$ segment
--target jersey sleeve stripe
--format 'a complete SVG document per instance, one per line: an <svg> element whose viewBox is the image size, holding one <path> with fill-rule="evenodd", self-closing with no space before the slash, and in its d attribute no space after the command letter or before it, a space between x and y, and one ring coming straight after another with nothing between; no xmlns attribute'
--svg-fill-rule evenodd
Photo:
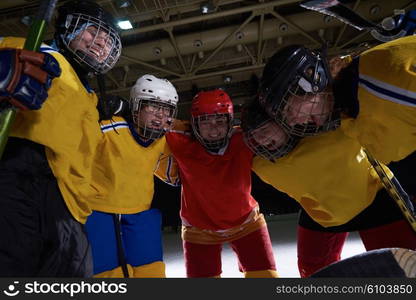
<svg viewBox="0 0 416 300"><path fill-rule="evenodd" d="M360 75L359 81L359 85L370 93L380 98L401 104L411 106L416 106L416 93L411 91L394 86L378 80L366 75Z"/></svg>
<svg viewBox="0 0 416 300"><path fill-rule="evenodd" d="M101 128L102 132L106 132L112 130L122 128L129 128L129 127L127 122L115 122L115 123L103 125L101 125Z"/></svg>

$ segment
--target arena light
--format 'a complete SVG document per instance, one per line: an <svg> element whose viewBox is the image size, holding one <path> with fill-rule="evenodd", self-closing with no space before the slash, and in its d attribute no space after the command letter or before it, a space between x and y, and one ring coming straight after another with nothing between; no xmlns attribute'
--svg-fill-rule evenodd
<svg viewBox="0 0 416 300"><path fill-rule="evenodd" d="M211 0L207 1L209 2L203 2L200 7L201 11L202 14L206 14L215 12L216 9L215 6Z"/></svg>
<svg viewBox="0 0 416 300"><path fill-rule="evenodd" d="M133 27L130 21L125 19L123 20L119 20L117 24L118 25L120 29L125 30L132 29Z"/></svg>
<svg viewBox="0 0 416 300"><path fill-rule="evenodd" d="M25 17L24 15L21 19L21 23L22 23L27 26L30 26L32 24L33 20L33 16L27 15Z"/></svg>
<svg viewBox="0 0 416 300"><path fill-rule="evenodd" d="M120 8L126 8L131 6L131 2L128 0L119 0L115 1L117 6Z"/></svg>

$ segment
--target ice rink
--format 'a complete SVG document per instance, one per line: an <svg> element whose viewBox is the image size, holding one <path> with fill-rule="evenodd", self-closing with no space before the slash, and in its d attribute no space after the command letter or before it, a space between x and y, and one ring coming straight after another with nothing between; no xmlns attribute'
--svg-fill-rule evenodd
<svg viewBox="0 0 416 300"><path fill-rule="evenodd" d="M300 277L297 269L296 246L296 234L297 214L289 214L287 215L281 215L268 218L268 226L272 241L278 272L280 277L296 278ZM186 277L181 244L180 232L176 233L172 232L164 232L164 257L166 265L166 273L167 277ZM222 277L243 278L242 274L238 270L237 260L235 255L230 248L226 245L223 250L222 257ZM349 235L343 250L342 258L346 258L365 251L364 247L359 237L358 233L354 232Z"/></svg>

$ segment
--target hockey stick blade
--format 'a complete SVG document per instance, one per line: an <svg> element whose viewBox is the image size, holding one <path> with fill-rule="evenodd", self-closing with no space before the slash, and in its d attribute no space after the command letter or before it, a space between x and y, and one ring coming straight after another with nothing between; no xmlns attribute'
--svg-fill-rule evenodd
<svg viewBox="0 0 416 300"><path fill-rule="evenodd" d="M338 1L336 0L312 0L308 1L300 2L300 6L306 9L316 11L323 14L331 16L359 30L370 30L374 29L378 31L383 30L381 27L365 19L355 12Z"/></svg>

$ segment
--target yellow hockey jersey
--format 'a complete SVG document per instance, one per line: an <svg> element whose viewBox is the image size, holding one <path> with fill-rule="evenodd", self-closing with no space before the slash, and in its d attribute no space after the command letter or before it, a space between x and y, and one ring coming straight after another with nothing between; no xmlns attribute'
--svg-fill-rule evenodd
<svg viewBox="0 0 416 300"><path fill-rule="evenodd" d="M413 35L382 44L366 51L361 54L359 60L359 87L358 91L359 107L359 113L356 119L343 120L345 132L350 136L356 137L363 146L368 149L373 156L386 164L403 159L416 150L416 35Z"/></svg>
<svg viewBox="0 0 416 300"><path fill-rule="evenodd" d="M161 160L166 168L163 174L165 174L168 180L172 166L169 162L169 157L163 153L170 153L167 147L165 137L156 140L146 147L139 144L133 135L128 123L121 117L113 117L113 120L106 120L101 122L101 128L103 135L95 161L92 181L92 185L97 192L96 198L91 198L89 203L93 210L111 213L120 213L124 214L137 213L149 209L153 198L154 190L154 182L153 173L159 167Z"/></svg>
<svg viewBox="0 0 416 300"><path fill-rule="evenodd" d="M11 130L11 136L27 139L45 146L47 158L50 166L57 181L65 202L74 218L83 223L91 212L86 200L95 196L95 191L90 185L92 160L102 134L98 122L98 113L96 109L97 99L95 93L88 92L69 63L62 55L46 45L41 45L41 51L50 53L56 58L63 72L60 77L53 79L51 87L48 92L48 97L40 110L32 111L18 111L15 121ZM22 48L25 40L21 38L5 37L0 39L0 48Z"/></svg>
<svg viewBox="0 0 416 300"><path fill-rule="evenodd" d="M254 158L253 169L262 180L295 199L315 221L325 227L341 225L349 221L372 203L377 192L381 187L378 177L370 164L356 139L347 136L339 129L317 136L307 137L302 140L292 152L273 163L259 157Z"/></svg>

